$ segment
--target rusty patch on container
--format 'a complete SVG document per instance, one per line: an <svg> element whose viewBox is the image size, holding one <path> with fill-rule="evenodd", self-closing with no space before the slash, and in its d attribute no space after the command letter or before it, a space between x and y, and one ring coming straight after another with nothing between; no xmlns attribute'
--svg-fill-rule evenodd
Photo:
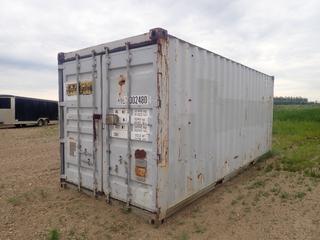
<svg viewBox="0 0 320 240"><path fill-rule="evenodd" d="M143 159L136 159L135 162L135 173L137 177L137 180L141 181L145 181L145 179L147 172L147 161Z"/></svg>
<svg viewBox="0 0 320 240"><path fill-rule="evenodd" d="M197 176L198 180L202 183L201 184L204 182L204 178L202 173L199 173Z"/></svg>
<svg viewBox="0 0 320 240"><path fill-rule="evenodd" d="M169 90L169 78L168 73L169 73L167 57L168 55L168 40L165 38L159 38L157 41L158 45L158 49L157 60L158 64L157 81L157 93L159 101L162 104L159 106L158 117L159 126L157 137L158 152L159 152L161 157L160 166L163 167L167 167L168 159L168 133L169 111L169 98L168 94Z"/></svg>
<svg viewBox="0 0 320 240"><path fill-rule="evenodd" d="M146 168L137 166L135 168L135 172L136 176L141 177L146 177Z"/></svg>
<svg viewBox="0 0 320 240"><path fill-rule="evenodd" d="M193 178L189 176L187 176L187 192L189 192L189 193L193 191L193 182L192 184Z"/></svg>
<svg viewBox="0 0 320 240"><path fill-rule="evenodd" d="M158 129L157 130L157 153L159 157L158 166L159 166L158 181L158 191L156 191L156 206L158 210L157 217L160 219L164 218L166 214L165 210L161 210L165 208L166 203L164 199L159 198L160 192L166 191L166 186L169 184L168 179L168 155L169 135L168 131L169 119L169 75L168 58L167 60L168 52L168 38L158 38L157 41L157 83L156 81L157 86L156 90L157 90L158 105L157 114Z"/></svg>
<svg viewBox="0 0 320 240"><path fill-rule="evenodd" d="M146 151L143 149L139 150L141 149L137 149L135 152L135 158L138 159L145 159L146 157Z"/></svg>
<svg viewBox="0 0 320 240"><path fill-rule="evenodd" d="M119 77L118 86L119 84L119 96L122 95L123 95L123 86L125 85L126 81L125 77L121 74Z"/></svg>

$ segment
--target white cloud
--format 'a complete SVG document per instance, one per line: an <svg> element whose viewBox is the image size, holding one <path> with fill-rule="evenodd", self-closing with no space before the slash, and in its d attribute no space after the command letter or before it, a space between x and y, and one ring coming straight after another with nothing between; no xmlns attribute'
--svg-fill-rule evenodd
<svg viewBox="0 0 320 240"><path fill-rule="evenodd" d="M131 0L106 1L64 0L49 1L33 0L28 1L16 0L1 0L0 16L0 93L8 93L19 92L24 95L39 97L57 98L57 91L56 54L61 51L69 51L142 33L159 26L168 29L170 33L193 43L267 73L275 76L275 95L282 95L305 96L313 100L320 100L320 50L319 46L320 38L320 16L317 11L320 7L320 1L312 0L302 2L297 0L259 1L244 0L226 1L210 0L188 1L173 1L165 0L161 1Z"/></svg>

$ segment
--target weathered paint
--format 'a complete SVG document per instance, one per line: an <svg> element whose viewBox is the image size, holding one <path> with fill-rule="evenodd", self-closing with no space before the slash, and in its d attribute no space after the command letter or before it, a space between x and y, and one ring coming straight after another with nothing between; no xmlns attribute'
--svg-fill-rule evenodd
<svg viewBox="0 0 320 240"><path fill-rule="evenodd" d="M271 148L273 85L273 77L269 76L169 35L162 29L154 29L146 34L65 54L59 54L60 85L61 127L60 136L61 140L62 180L77 185L79 177L81 187L105 194L108 198L114 198L152 213L155 219L160 220L171 214L177 209L210 190L224 179L248 164ZM80 63L77 86L84 86L81 94L75 96L68 94L68 84L76 84L76 58ZM80 174L75 170L80 167L75 160L78 153L81 159ZM78 96L80 108L75 104ZM78 140L77 123L80 131Z"/></svg>
<svg viewBox="0 0 320 240"><path fill-rule="evenodd" d="M172 208L179 203L247 164L271 149L273 90L273 77L267 75L250 68L171 36L169 40L169 117L169 181L166 199L168 208Z"/></svg>

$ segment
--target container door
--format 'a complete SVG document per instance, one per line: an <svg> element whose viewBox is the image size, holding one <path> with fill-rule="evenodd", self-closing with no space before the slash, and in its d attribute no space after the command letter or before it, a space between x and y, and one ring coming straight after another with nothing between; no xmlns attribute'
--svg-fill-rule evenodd
<svg viewBox="0 0 320 240"><path fill-rule="evenodd" d="M65 159L65 171L66 181L73 183L80 188L90 189L95 193L102 190L102 134L101 111L101 56L96 56L94 52L91 57L81 59L76 54L75 61L63 63L63 84L64 100L63 104L64 110L64 137L65 149L64 153Z"/></svg>
<svg viewBox="0 0 320 240"><path fill-rule="evenodd" d="M103 190L107 196L151 211L155 211L156 193L155 189L157 176L157 155L156 142L157 114L158 101L156 91L156 83L157 79L156 70L156 55L157 49L156 45L152 45L134 49L129 49L129 45L126 45L126 50L118 52L109 53L107 48L106 53L102 58L103 100L103 156Z"/></svg>

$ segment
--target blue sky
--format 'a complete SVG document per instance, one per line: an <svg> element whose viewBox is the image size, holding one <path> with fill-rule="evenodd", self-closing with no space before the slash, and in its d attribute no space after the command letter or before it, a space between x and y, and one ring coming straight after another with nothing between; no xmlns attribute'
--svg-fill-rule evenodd
<svg viewBox="0 0 320 240"><path fill-rule="evenodd" d="M66 52L146 32L151 28L158 27L166 28L171 34L271 75L275 75L275 96L302 96L307 97L311 100L320 100L320 1L270 0L251 1L247 0L221 1L216 0L178 1L122 1L107 1L59 0L51 1L29 0L1 0L0 21L0 94L12 94L53 99L57 99L57 64L56 57L57 53L62 51Z"/></svg>

